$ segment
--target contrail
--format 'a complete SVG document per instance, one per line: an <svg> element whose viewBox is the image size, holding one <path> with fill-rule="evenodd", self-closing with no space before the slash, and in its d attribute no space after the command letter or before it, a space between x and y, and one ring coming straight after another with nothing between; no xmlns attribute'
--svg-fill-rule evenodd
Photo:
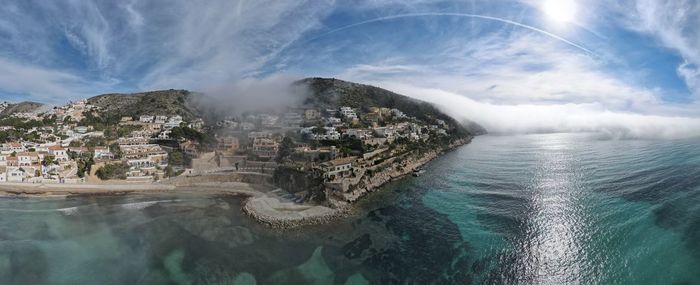
<svg viewBox="0 0 700 285"><path fill-rule="evenodd" d="M535 27L510 20L496 17L475 14L459 13L412 13L408 14L404 14L382 17L363 21L337 28L322 34L307 41L314 41L318 39L340 31L367 24L389 20L403 18L417 17L438 16L460 17L471 18L475 18L496 21L517 26L523 28L540 33L565 43L589 54L596 55L594 52L578 44L552 33Z"/></svg>

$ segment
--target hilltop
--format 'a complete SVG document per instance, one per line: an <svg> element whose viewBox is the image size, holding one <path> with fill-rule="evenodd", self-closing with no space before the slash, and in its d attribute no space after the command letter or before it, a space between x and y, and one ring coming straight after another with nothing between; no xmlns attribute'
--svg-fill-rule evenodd
<svg viewBox="0 0 700 285"><path fill-rule="evenodd" d="M350 82L332 78L306 78L295 83L308 85L310 93L303 103L307 106L318 108L336 108L340 106L346 106L359 109L364 112L367 112L371 106L377 107L394 108L401 110L407 115L430 123L440 120L446 121L452 133L461 137L468 135L476 135L483 134L483 128L477 124L471 123L472 129L468 129L453 118L439 110L432 104L395 93L391 91L374 86ZM470 132L473 129L478 131Z"/></svg>
<svg viewBox="0 0 700 285"><path fill-rule="evenodd" d="M145 92L126 94L117 93L100 95L88 99L86 103L99 107L102 116L107 117L139 116L144 115L179 115L188 120L204 116L194 102L194 98L200 95L186 90L172 90L164 90Z"/></svg>
<svg viewBox="0 0 700 285"><path fill-rule="evenodd" d="M6 117L14 114L21 113L30 113L35 111L44 106L44 104L36 102L24 101L25 102L13 103L7 104L5 108L0 112L0 117Z"/></svg>

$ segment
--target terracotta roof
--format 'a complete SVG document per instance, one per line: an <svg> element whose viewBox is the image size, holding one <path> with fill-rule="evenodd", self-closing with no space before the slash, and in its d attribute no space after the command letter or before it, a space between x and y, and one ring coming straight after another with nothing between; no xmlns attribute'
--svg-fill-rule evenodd
<svg viewBox="0 0 700 285"><path fill-rule="evenodd" d="M64 150L64 148L62 146L58 145L55 145L51 146L47 149L52 150Z"/></svg>

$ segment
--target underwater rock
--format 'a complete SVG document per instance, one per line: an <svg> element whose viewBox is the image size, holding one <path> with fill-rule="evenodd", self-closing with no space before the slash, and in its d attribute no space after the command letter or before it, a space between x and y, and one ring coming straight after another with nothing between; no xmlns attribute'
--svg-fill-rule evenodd
<svg viewBox="0 0 700 285"><path fill-rule="evenodd" d="M360 237L345 245L341 249L346 257L350 259L354 259L360 257L364 251L368 249L372 244L369 234L365 234Z"/></svg>
<svg viewBox="0 0 700 285"><path fill-rule="evenodd" d="M334 284L335 275L326 263L322 255L322 248L324 247L318 246L314 251L311 257L304 263L294 268L285 269L274 273L271 277L268 278L266 284L287 284L291 285L300 284Z"/></svg>

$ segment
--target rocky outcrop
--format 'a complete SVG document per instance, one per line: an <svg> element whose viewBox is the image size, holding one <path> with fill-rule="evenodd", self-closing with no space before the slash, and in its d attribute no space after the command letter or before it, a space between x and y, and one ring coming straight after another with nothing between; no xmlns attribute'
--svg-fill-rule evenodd
<svg viewBox="0 0 700 285"><path fill-rule="evenodd" d="M438 157L443 153L470 142L471 138L457 140L453 143L444 148L438 150L430 151L426 153L412 154L402 157L402 162L398 163L394 160L385 162L386 166L381 166L377 168L382 170L374 172L370 175L366 174L356 185L359 186L349 191L341 193L335 192L327 194L330 203L335 206L343 208L349 203L353 203L369 193L375 191L385 184L410 174L432 160Z"/></svg>
<svg viewBox="0 0 700 285"><path fill-rule="evenodd" d="M410 174L415 170L423 166L443 153L470 142L471 138L457 140L453 143L441 149L419 154L402 155L400 164L395 158L387 161L382 165L377 166L374 170L381 169L371 175L365 174L353 181L349 191L336 191L326 188L328 206L301 204L290 202L283 202L278 198L272 196L262 195L250 197L244 201L242 211L254 219L272 228L279 229L290 229L309 225L324 224L349 215L352 209L352 204L367 194L377 190L385 184Z"/></svg>

